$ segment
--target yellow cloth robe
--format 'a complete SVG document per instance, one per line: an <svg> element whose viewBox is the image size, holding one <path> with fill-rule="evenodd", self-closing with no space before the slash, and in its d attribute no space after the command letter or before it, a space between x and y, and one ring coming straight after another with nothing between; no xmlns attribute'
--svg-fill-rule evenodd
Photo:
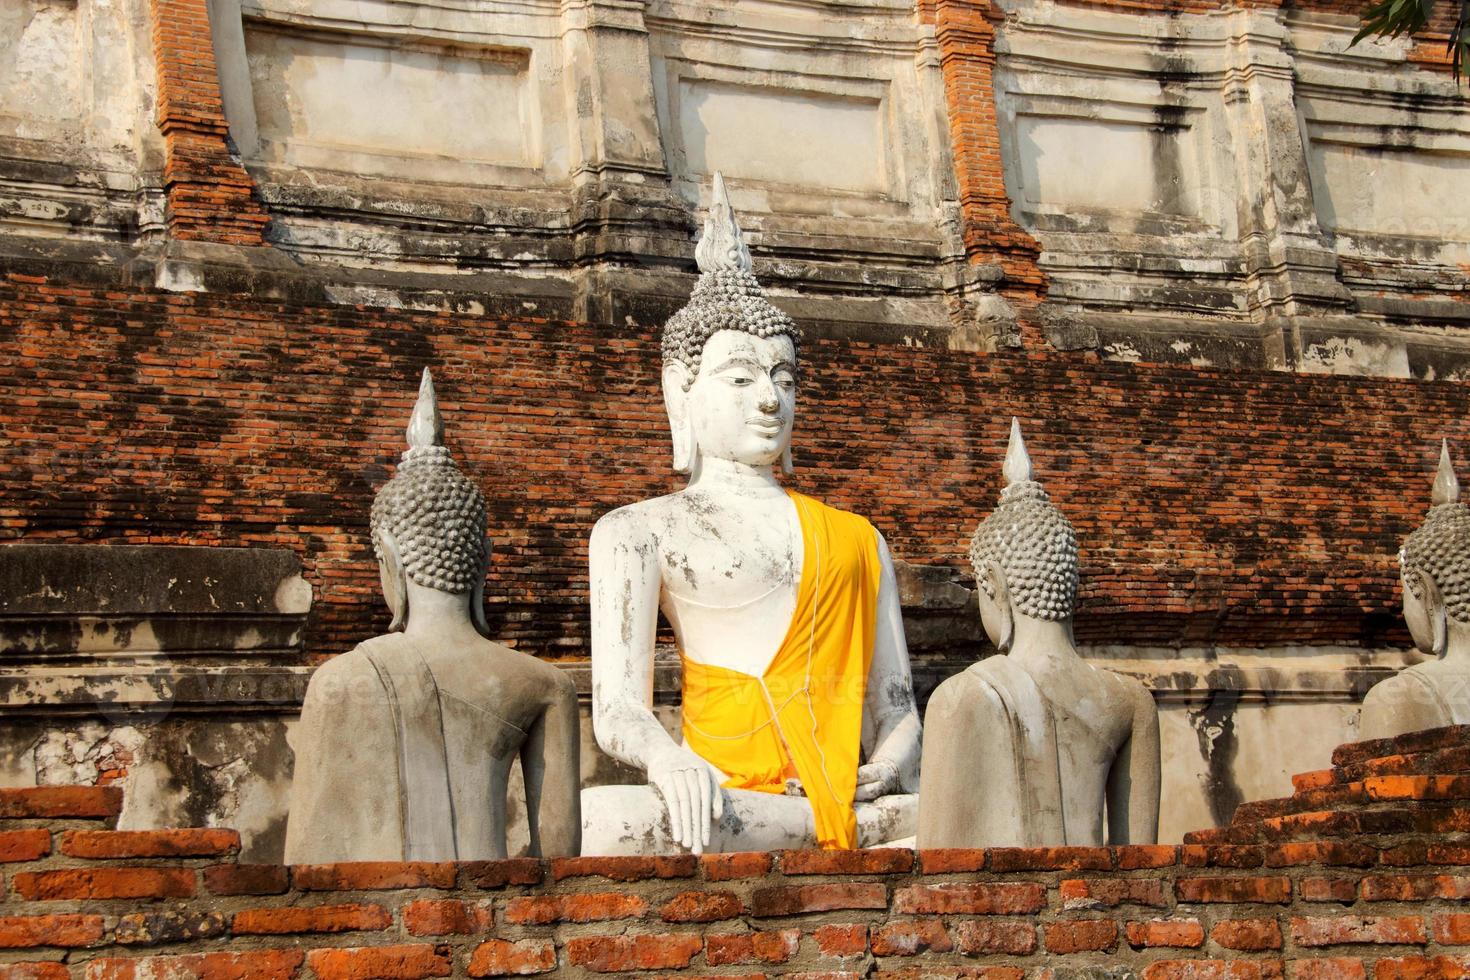
<svg viewBox="0 0 1470 980"><path fill-rule="evenodd" d="M812 807L818 839L823 849L852 848L858 844L853 800L857 782L865 688L873 653L880 574L876 530L864 519L793 492L803 538L803 563L795 610L785 638L763 677L683 659L683 736L687 746L728 775L724 787L781 794L788 776L798 775Z"/></svg>

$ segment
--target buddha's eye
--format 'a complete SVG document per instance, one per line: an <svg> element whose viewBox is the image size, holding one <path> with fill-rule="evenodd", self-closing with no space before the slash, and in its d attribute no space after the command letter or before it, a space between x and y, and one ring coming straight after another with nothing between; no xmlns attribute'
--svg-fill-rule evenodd
<svg viewBox="0 0 1470 980"><path fill-rule="evenodd" d="M754 379L748 375L740 374L727 375L725 380L729 383L736 386L747 386L754 383Z"/></svg>
<svg viewBox="0 0 1470 980"><path fill-rule="evenodd" d="M779 387L789 390L794 390L796 386L796 381L795 377L785 371L774 374L772 378L774 384Z"/></svg>

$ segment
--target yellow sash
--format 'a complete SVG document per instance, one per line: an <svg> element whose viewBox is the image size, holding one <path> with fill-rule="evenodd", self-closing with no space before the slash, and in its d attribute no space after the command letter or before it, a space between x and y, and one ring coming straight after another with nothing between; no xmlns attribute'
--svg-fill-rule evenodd
<svg viewBox="0 0 1470 980"><path fill-rule="evenodd" d="M812 807L818 839L823 849L856 847L855 794L866 681L872 658L880 574L876 532L865 519L792 492L802 531L804 557L795 610L785 638L763 678L683 658L682 710L684 743L729 776L724 787L781 794L787 776L799 776Z"/></svg>

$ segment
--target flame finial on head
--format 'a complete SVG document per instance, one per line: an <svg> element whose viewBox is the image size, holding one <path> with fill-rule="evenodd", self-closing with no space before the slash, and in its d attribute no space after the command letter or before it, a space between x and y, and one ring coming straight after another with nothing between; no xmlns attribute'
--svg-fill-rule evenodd
<svg viewBox="0 0 1470 980"><path fill-rule="evenodd" d="M1433 505L1439 505L1458 502L1460 498L1460 489L1448 448L1447 440L1442 440L1438 467L1432 488L1431 501Z"/></svg>
<svg viewBox="0 0 1470 980"><path fill-rule="evenodd" d="M718 170L714 176L710 206L704 225L704 231L696 247L695 257L698 269L701 273L728 271L749 272L753 269L750 253L743 240L740 229L729 201L722 175Z"/></svg>
<svg viewBox="0 0 1470 980"><path fill-rule="evenodd" d="M425 367L422 374L418 397L407 428L407 442L410 449L418 449L441 446L444 442L444 430L442 417L439 411L435 389L429 368Z"/></svg>
<svg viewBox="0 0 1470 980"><path fill-rule="evenodd" d="M1032 480L1032 466L1018 419L1013 416L1011 424L1008 446L1003 466L1003 475L1008 486L1015 485Z"/></svg>

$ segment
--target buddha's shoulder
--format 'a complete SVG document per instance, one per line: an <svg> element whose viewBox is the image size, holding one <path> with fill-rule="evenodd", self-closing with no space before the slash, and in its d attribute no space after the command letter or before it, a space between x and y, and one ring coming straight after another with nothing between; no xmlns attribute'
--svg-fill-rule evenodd
<svg viewBox="0 0 1470 980"><path fill-rule="evenodd" d="M1004 691L1010 689L1019 681L1028 681L1030 676L1004 655L994 655L980 660L942 682L931 697L931 706L937 701L950 704L974 702L978 697L986 702L1003 703L1005 699Z"/></svg>
<svg viewBox="0 0 1470 980"><path fill-rule="evenodd" d="M345 696L354 692L361 693L361 689L377 690L382 687L378 672L371 660L372 655L390 653L400 638L396 633L363 641L351 650L336 656L318 666L313 672L306 695L307 702L345 703Z"/></svg>
<svg viewBox="0 0 1470 980"><path fill-rule="evenodd" d="M606 513L595 522L593 536L612 536L620 538L656 536L659 526L671 516L682 509L681 494L676 493L646 499L618 507Z"/></svg>

